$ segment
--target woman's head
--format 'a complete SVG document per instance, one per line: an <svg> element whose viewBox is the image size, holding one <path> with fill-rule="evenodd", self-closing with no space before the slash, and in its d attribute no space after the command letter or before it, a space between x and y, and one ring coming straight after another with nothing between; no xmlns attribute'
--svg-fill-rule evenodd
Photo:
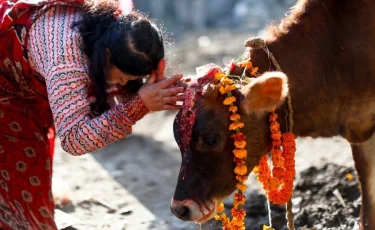
<svg viewBox="0 0 375 230"><path fill-rule="evenodd" d="M73 25L78 27L83 40L83 50L90 60L89 73L92 83L92 88L96 101L91 104L92 111L96 116L108 109L106 90L107 83L125 85L135 87L131 90L136 90L142 85L142 78L148 75L153 71L157 69L159 63L164 57L164 47L162 35L158 27L144 15L138 12L133 12L129 14L117 14L118 6L118 1L110 0L105 1L103 0L97 4L89 3L83 7L81 20Z"/></svg>

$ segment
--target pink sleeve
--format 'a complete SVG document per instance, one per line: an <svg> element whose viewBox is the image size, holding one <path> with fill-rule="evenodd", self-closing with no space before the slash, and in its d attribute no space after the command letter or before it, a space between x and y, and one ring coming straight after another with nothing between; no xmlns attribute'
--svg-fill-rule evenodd
<svg viewBox="0 0 375 230"><path fill-rule="evenodd" d="M88 93L89 78L88 73L88 59L78 47L80 46L82 41L77 31L73 30L71 27L72 22L81 18L73 7L55 6L50 9L46 14L39 17L31 27L29 39L29 52L31 65L45 78L50 106L52 111L57 132L60 137L62 146L64 150L74 155L80 155L97 150L117 140L128 136L132 131L132 126L148 112L142 101L138 95L131 99L126 103L120 103L114 106L106 112L96 118L92 118Z"/></svg>

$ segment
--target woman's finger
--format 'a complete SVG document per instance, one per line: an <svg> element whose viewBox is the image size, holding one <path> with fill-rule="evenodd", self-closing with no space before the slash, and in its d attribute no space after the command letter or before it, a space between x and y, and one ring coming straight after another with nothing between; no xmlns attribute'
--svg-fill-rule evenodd
<svg viewBox="0 0 375 230"><path fill-rule="evenodd" d="M161 108L164 110L178 110L182 107L179 105L174 105L166 104Z"/></svg>
<svg viewBox="0 0 375 230"><path fill-rule="evenodd" d="M160 94L162 97L173 96L184 92L184 88L182 87L174 87L172 88L167 88L160 90Z"/></svg>
<svg viewBox="0 0 375 230"><path fill-rule="evenodd" d="M184 101L184 96L170 96L168 97L164 97L163 99L163 103L166 104L173 104L179 101Z"/></svg>
<svg viewBox="0 0 375 230"><path fill-rule="evenodd" d="M179 81L183 76L182 74L179 74L175 75L173 77L167 78L164 80L158 83L158 85L159 83L161 88L167 88L172 85Z"/></svg>

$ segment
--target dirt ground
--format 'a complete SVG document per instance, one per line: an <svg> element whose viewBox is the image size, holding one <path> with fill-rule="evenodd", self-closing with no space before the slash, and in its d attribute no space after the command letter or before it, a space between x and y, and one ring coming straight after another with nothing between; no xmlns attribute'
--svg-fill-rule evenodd
<svg viewBox="0 0 375 230"><path fill-rule="evenodd" d="M74 218L76 222L71 229L88 230L94 229L129 230L155 229L160 230L220 229L214 220L201 226L180 221L171 214L169 206L175 187L181 159L179 151L173 137L172 124L176 112L160 112L148 115L134 126L133 134L128 138L116 142L94 153L79 157L74 157L64 152L58 146L54 167L54 178L63 181L71 189L72 203L60 209ZM293 198L296 225L297 229L358 229L356 222L359 214L360 198L358 184L353 167L353 162L349 145L346 141L338 137L327 139L316 139L306 138L297 140L296 170L297 168L296 188ZM175 43L169 59L174 61L168 64L176 72L181 72L186 75L194 73L196 67L212 62L222 65L243 52L243 43L246 38L257 34L234 34L228 31L212 31L203 36L197 35L190 35ZM246 209L248 214L246 221L247 229L260 229L261 224L268 224L265 197L259 184L252 175L247 183L249 187ZM278 230L285 229L284 209L280 207L272 206L274 227ZM60 226L65 218L58 212L57 220ZM230 209L231 198L225 202ZM348 173L354 176L352 180L348 179Z"/></svg>

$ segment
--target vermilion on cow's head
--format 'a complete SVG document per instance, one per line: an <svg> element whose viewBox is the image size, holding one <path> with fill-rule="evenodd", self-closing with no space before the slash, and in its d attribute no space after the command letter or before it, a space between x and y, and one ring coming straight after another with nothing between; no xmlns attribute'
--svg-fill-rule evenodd
<svg viewBox="0 0 375 230"><path fill-rule="evenodd" d="M187 89L184 105L176 117L174 124L174 134L182 155L182 163L174 196L171 203L171 210L179 219L201 223L210 219L216 214L217 206L234 191L237 182L235 178L233 157L234 141L230 138L229 123L229 114L228 107L223 105L224 95L220 94L216 85L212 84L212 69L207 74L191 83ZM281 104L288 92L287 79L283 73L277 72L267 72L233 92L237 99L237 105L245 126L242 131L247 137L247 144L246 148L248 152L247 163L249 173L257 165L261 156L269 151L271 146L269 135L268 112Z"/></svg>

